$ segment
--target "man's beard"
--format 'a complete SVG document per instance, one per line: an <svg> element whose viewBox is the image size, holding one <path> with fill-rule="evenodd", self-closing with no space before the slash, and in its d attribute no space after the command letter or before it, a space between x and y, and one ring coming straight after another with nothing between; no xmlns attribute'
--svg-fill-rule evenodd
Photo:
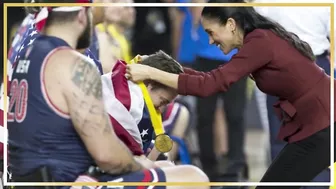
<svg viewBox="0 0 336 189"><path fill-rule="evenodd" d="M80 36L77 43L77 48L75 49L85 49L89 47L91 43L92 33L92 24L89 18L89 16L87 16L87 23L88 23L82 34Z"/></svg>

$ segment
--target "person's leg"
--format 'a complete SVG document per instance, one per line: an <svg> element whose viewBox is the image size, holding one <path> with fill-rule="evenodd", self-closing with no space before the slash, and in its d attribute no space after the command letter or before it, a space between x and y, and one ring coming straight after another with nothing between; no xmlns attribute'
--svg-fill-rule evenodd
<svg viewBox="0 0 336 189"><path fill-rule="evenodd" d="M330 75L330 61L327 56L328 55L324 55L320 56L317 56L316 62L318 66L325 70L326 74ZM313 179L313 182L330 182L330 169L326 169L323 171ZM326 189L330 188L326 186L320 187L304 187L304 189Z"/></svg>
<svg viewBox="0 0 336 189"><path fill-rule="evenodd" d="M267 95L267 106L268 112L269 126L270 136L271 152L271 156L272 160L277 156L284 147L286 144L285 142L278 139L277 140L277 135L281 126L281 123L279 119L275 114L274 111L273 104L275 104L278 98L273 96ZM314 182L329 182L330 180L330 169L326 169L323 171L312 180ZM315 187L304 187L301 189L327 189L330 187L324 186L317 187L313 186Z"/></svg>
<svg viewBox="0 0 336 189"><path fill-rule="evenodd" d="M190 117L189 123L189 127L194 128L195 128L196 118L197 117L196 110L196 97L194 96L189 96L191 95L185 96L179 95L176 100L176 102L177 102L184 105L188 110L189 114L189 119ZM180 64L184 67L186 67L194 69L195 65L194 61L193 63L187 63L189 64L184 63ZM195 69L197 69L196 67Z"/></svg>
<svg viewBox="0 0 336 189"><path fill-rule="evenodd" d="M207 97L203 98L197 98L196 108L197 116L196 128L197 128L199 146L200 154L200 158L202 166L203 171L208 175L211 181L214 181L217 175L217 158L215 154L214 147L214 142L213 138L214 138L213 132L214 116L216 108L218 94ZM215 68L219 65L218 61L210 60L202 58L196 58L195 68L200 71L208 71Z"/></svg>
<svg viewBox="0 0 336 189"><path fill-rule="evenodd" d="M230 174L230 175L242 173L247 164L244 150L245 144L245 133L246 131L244 123L244 115L247 95L246 97L246 90L247 78L245 77L240 80L231 86L231 87L224 95L224 108L227 120L228 151L227 156L228 160L225 174Z"/></svg>
<svg viewBox="0 0 336 189"><path fill-rule="evenodd" d="M98 180L100 182L148 182L158 183L159 182L209 182L207 176L198 168L194 166L186 165L176 166L159 168L141 171L136 172L125 175L118 177L110 175L104 175L99 177ZM157 186L153 187L149 186L124 186L123 189L136 189L140 188L147 189L202 189L208 189L211 187L205 186ZM111 187L104 186L100 189L106 189ZM95 182L90 180L85 182ZM119 188L117 185L115 188ZM87 179L89 178L84 178Z"/></svg>
<svg viewBox="0 0 336 189"><path fill-rule="evenodd" d="M198 114L197 121L197 130L200 152L200 158L203 170L209 177L213 181L217 175L217 158L215 154L214 147L214 137L213 133L214 115L216 109L217 95L214 95L209 97L203 98L197 98L197 116Z"/></svg>
<svg viewBox="0 0 336 189"><path fill-rule="evenodd" d="M189 122L187 127L187 133L184 138L185 141L187 145L192 164L197 165L201 168L201 164L199 158L199 151L198 142L196 134L197 113L196 112L196 97L192 96L180 96L176 99L176 103L177 102L184 105L187 109L189 113Z"/></svg>
<svg viewBox="0 0 336 189"><path fill-rule="evenodd" d="M260 182L308 182L313 180L313 178L330 165L330 127L329 127L303 140L293 143L287 144L279 154L274 160L266 172ZM258 186L257 189L262 188L272 189L273 188L279 189L280 188L286 188L297 189L301 186L286 187L282 187Z"/></svg>
<svg viewBox="0 0 336 189"><path fill-rule="evenodd" d="M156 161L154 162L156 166L161 168L166 167L171 167L176 166L173 162L169 161Z"/></svg>
<svg viewBox="0 0 336 189"><path fill-rule="evenodd" d="M164 114L164 119L163 124L165 128L166 133L173 136L177 137L181 139L184 139L185 133L189 125L190 114L189 113L188 109L183 105L179 103L175 102L173 103L168 105L168 106ZM179 146L177 142L174 142L173 148L169 153L170 160L175 160L177 155Z"/></svg>
<svg viewBox="0 0 336 189"><path fill-rule="evenodd" d="M218 98L217 106L215 114L214 127L214 140L216 141L215 144L215 152L216 156L221 158L222 157L226 156L227 150L228 149L227 144L228 143L227 138L227 128L226 115L224 110L223 103L220 98L219 100Z"/></svg>

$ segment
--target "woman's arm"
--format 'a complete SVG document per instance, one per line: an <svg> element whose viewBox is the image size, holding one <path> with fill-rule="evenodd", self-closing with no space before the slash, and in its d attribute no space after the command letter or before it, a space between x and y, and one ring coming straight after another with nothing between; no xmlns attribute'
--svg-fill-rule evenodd
<svg viewBox="0 0 336 189"><path fill-rule="evenodd" d="M189 70L184 73L179 75L167 73L156 69L150 69L149 74L149 78L168 86L178 90L178 93L182 95L191 95L205 97L221 91L223 92L227 91L230 86L241 78L246 76L270 62L273 57L273 45L264 30L259 30L253 32L246 36L243 47L240 50L228 63L220 67L209 72L200 72Z"/></svg>
<svg viewBox="0 0 336 189"><path fill-rule="evenodd" d="M204 75L204 72L197 71L193 69L185 67L183 67L184 74L185 73L191 75Z"/></svg>
<svg viewBox="0 0 336 189"><path fill-rule="evenodd" d="M186 72L178 75L165 72L149 66L139 64L127 65L127 72L125 76L132 81L137 82L149 79L154 80L165 85L178 90L178 93L182 95L191 95L203 97L212 95L218 92L225 92L235 82L259 69L273 60L273 52L275 44L270 41L267 31L257 29L249 34L245 37L243 46L237 54L227 63L209 72L199 72L187 69Z"/></svg>

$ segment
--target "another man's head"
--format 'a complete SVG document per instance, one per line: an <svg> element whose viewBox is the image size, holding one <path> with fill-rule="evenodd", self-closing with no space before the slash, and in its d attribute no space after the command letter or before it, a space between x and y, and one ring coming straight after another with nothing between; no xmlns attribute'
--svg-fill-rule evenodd
<svg viewBox="0 0 336 189"><path fill-rule="evenodd" d="M173 89L161 84L154 81L153 81L148 80L143 82L147 85L147 89L150 95L154 105L156 109L162 111L165 106L175 99L177 95L177 91ZM169 73L178 74L183 73L183 69L181 65L170 56L162 51L157 52L157 53L150 55L140 63L146 65L147 65Z"/></svg>
<svg viewBox="0 0 336 189"><path fill-rule="evenodd" d="M109 24L114 24L118 23L122 19L121 14L123 7L117 6L107 6L109 7L104 7L105 22ZM119 1L119 0L103 0L104 3L118 3ZM120 0L120 4L121 3L124 3L122 2Z"/></svg>
<svg viewBox="0 0 336 189"><path fill-rule="evenodd" d="M135 8L130 6L124 6L126 7L122 7L122 11L120 12L121 16L121 19L119 23L116 24L118 24L125 29L129 29L132 28L135 22L136 14ZM132 0L119 0L120 2L125 3L134 3L134 1Z"/></svg>
<svg viewBox="0 0 336 189"><path fill-rule="evenodd" d="M48 32L54 33L58 33L62 35L69 35L63 38L68 38L72 41L74 37L77 41L76 49L83 49L89 47L91 41L92 29L92 12L91 8L87 7L52 7L52 9L48 9L48 16L45 24L42 31L48 35ZM31 3L74 3L78 2L78 0L27 0ZM32 14L39 13L42 11L46 11L47 9L43 9L39 7L26 7L26 11ZM37 20L37 25L40 23L38 18ZM43 16L46 14L39 14L39 16Z"/></svg>
<svg viewBox="0 0 336 189"><path fill-rule="evenodd" d="M111 6L109 7L105 7L105 21L110 24L116 24L123 28L123 29L127 29L131 28L134 24L135 20L135 11L134 7L127 6L123 7L117 6ZM133 3L133 0L101 0L104 1L107 3Z"/></svg>

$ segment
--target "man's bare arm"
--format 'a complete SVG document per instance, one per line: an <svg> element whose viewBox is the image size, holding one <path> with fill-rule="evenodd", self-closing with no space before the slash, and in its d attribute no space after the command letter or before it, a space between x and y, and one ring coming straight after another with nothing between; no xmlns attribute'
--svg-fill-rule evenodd
<svg viewBox="0 0 336 189"><path fill-rule="evenodd" d="M158 157L160 156L161 152L158 151L155 146L154 146L148 155L147 158L153 161L157 161Z"/></svg>
<svg viewBox="0 0 336 189"><path fill-rule="evenodd" d="M132 155L125 145L119 140L113 130L109 119L105 111L102 95L102 85L100 77L96 67L90 63L82 56L73 59L73 63L68 65L68 72L65 71L67 78L63 74L64 79L67 83L64 92L68 106L71 118L76 130L83 141L88 151L101 169L110 173L117 174L126 173L142 169L142 166L135 161Z"/></svg>
<svg viewBox="0 0 336 189"><path fill-rule="evenodd" d="M97 31L97 36L99 44L99 56L102 66L104 75L105 74L111 72L112 69L118 59L118 52L120 52L120 47L117 46L113 44L112 45L111 38L106 32Z"/></svg>
<svg viewBox="0 0 336 189"><path fill-rule="evenodd" d="M170 8L170 15L172 27L172 41L173 53L173 57L176 58L178 57L178 52L179 52L181 36L182 22L185 16L184 14L175 7L171 7L173 8Z"/></svg>
<svg viewBox="0 0 336 189"><path fill-rule="evenodd" d="M190 7L190 10L192 15L192 19L193 27L196 28L198 27L201 17L201 13L204 7L200 7L201 6L197 7ZM191 3L205 3L208 1L204 0L192 0Z"/></svg>

